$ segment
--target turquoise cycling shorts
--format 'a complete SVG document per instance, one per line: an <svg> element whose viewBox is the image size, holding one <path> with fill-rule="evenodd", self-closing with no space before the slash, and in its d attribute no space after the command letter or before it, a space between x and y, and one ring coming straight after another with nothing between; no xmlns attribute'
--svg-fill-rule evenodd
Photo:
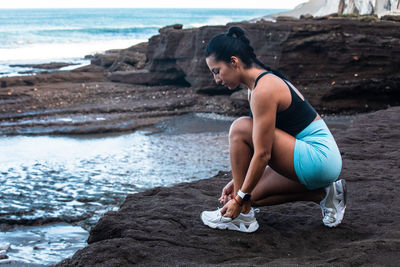
<svg viewBox="0 0 400 267"><path fill-rule="evenodd" d="M294 150L294 168L300 182L306 186L306 188L311 190L328 186L338 178L342 167L342 158L336 143L330 131L324 121L321 119L312 122L303 130L295 136L296 140Z"/></svg>

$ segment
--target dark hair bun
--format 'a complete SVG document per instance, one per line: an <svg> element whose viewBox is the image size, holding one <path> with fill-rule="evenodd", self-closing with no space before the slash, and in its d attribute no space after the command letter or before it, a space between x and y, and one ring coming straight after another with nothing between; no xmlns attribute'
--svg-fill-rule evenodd
<svg viewBox="0 0 400 267"><path fill-rule="evenodd" d="M246 44L248 45L250 43L249 39L245 36L245 33L243 29L239 27L235 26L229 28L227 33L226 34L226 35L231 37L236 38L242 41Z"/></svg>
<svg viewBox="0 0 400 267"><path fill-rule="evenodd" d="M239 27L233 26L228 29L227 36L230 36L235 38L239 38L245 35L244 30Z"/></svg>

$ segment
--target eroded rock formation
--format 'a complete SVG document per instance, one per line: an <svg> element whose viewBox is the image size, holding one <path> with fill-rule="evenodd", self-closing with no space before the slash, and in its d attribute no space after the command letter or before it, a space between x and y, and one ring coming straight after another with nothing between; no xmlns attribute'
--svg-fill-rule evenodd
<svg viewBox="0 0 400 267"><path fill-rule="evenodd" d="M350 109L357 112L377 109L399 104L400 62L400 41L399 22L380 20L375 17L349 17L331 16L319 19L291 19L279 18L276 23L267 21L234 23L223 26L209 26L193 29L181 29L177 27L168 27L160 30L160 34L150 38L146 53L147 61L145 69L126 72L111 72L109 77L112 81L152 85L171 84L191 86L201 93L216 94L233 93L222 86L216 86L206 65L204 49L208 41L216 34L225 32L231 25L239 26L245 29L260 60L274 68L280 69L306 96L317 109L327 112L343 112Z"/></svg>

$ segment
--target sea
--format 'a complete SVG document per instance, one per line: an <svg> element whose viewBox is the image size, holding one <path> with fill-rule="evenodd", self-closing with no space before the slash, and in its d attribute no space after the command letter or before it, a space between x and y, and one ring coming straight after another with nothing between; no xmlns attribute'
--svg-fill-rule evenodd
<svg viewBox="0 0 400 267"><path fill-rule="evenodd" d="M0 136L0 263L11 263L15 266L50 266L68 257L87 245L88 232L104 213L111 210L117 210L127 195L158 186L169 186L181 182L187 182L211 177L221 171L230 171L228 137L229 127L234 118L211 114L189 114L160 123L154 127L160 127L160 133L138 131L131 134L99 136ZM286 10L260 9L27 9L0 9L0 77L27 75L34 75L42 70L29 67L19 67L15 65L61 62L76 64L65 68L66 70L90 64L90 60L84 57L112 49L122 49L147 40L158 33L160 27L180 23L184 29L209 25L223 25L227 23L253 19Z"/></svg>
<svg viewBox="0 0 400 267"><path fill-rule="evenodd" d="M63 62L76 64L65 68L65 70L76 68L91 63L85 56L103 52L110 49L126 48L143 41L147 41L152 36L158 34L158 29L165 26L175 24L182 24L184 28L200 27L206 25L225 25L226 23L254 19L273 13L284 11L280 9L153 9L4 9L0 9L0 77L33 74L37 72L30 67L14 67L9 65L36 64L54 62Z"/></svg>

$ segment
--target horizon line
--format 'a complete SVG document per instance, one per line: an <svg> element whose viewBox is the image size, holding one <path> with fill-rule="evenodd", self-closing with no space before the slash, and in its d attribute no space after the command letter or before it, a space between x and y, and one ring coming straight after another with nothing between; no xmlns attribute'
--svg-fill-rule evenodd
<svg viewBox="0 0 400 267"><path fill-rule="evenodd" d="M235 8L222 8L216 7L218 8L212 7L9 7L3 8L5 7L0 7L0 9L6 10L15 9L225 9L223 10L230 9L252 9L256 10L263 9L274 9L278 10L282 9L291 10L291 8L267 8L269 7L261 8L237 7Z"/></svg>

